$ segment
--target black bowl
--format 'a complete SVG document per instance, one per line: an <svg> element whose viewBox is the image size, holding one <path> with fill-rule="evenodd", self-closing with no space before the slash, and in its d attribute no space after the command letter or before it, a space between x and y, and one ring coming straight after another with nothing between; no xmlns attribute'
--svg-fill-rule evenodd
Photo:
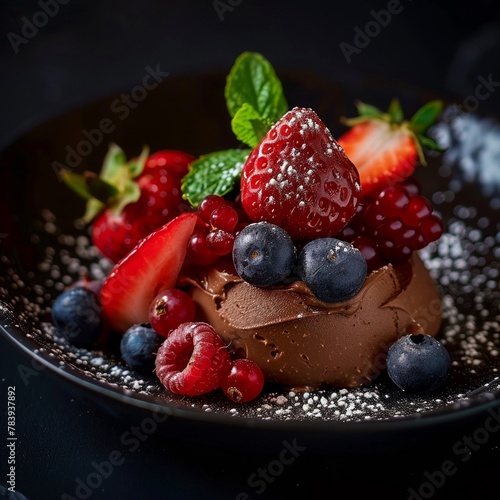
<svg viewBox="0 0 500 500"><path fill-rule="evenodd" d="M166 435L208 443L215 441L261 451L265 447L281 449L283 439L296 440L311 450L330 451L386 450L405 446L448 432L456 425L473 422L480 423L497 414L500 403L498 372L499 325L498 244L495 209L476 183L461 180L460 173L441 166L439 155L430 158L429 168L419 168L417 176L448 226L440 243L430 245L422 254L444 296L444 314L441 336L454 362L447 385L434 393L416 396L403 393L384 374L370 386L350 391L322 390L304 396L270 386L258 400L243 406L230 403L219 393L193 399L170 396L154 378L129 372L117 354L116 339L110 338L107 345L91 350L73 347L57 337L50 326L50 305L54 297L86 268L95 277L103 276L110 266L90 244L88 229L74 224L85 207L62 183L57 171L63 166L75 171L98 170L110 142L120 144L129 156L137 155L145 143L154 151L169 148L185 150L197 155L238 145L232 134L223 96L224 76L219 73L206 73L169 79L146 94L141 104L126 113L116 113L118 96L111 96L38 126L14 142L0 155L1 253L0 301L1 332L31 360L30 370L49 369L71 392L89 399L118 418L152 419ZM342 131L339 116L353 114L355 97L384 107L395 94L409 110L436 96L415 88L370 81L360 82L360 88L344 89L318 76L282 70L281 75L290 104L313 107L336 136Z"/></svg>

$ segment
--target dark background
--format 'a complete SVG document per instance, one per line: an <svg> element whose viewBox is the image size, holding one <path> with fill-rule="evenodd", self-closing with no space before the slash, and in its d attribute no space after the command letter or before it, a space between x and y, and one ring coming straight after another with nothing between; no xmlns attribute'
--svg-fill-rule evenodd
<svg viewBox="0 0 500 500"><path fill-rule="evenodd" d="M359 81L396 82L438 92L461 101L473 94L480 76L500 81L500 25L493 0L456 3L401 0L402 10L348 62L339 47L341 43L354 44L355 27L362 29L372 18L371 10L386 9L389 2L350 2L222 0L234 10L226 10L221 21L212 1L143 1L115 0L99 2L70 0L25 44L21 42L16 53L8 34L22 35L25 15L30 21L41 8L40 2L4 0L0 9L0 149L36 124L94 99L129 90L142 81L147 65L175 75L206 69L229 69L237 55L245 50L261 51L275 66L315 71L341 85L359 85ZM247 491L252 498L300 498L325 491L329 497L365 498L372 495L387 498L409 498L408 488L417 486L449 456L453 444L472 429L456 429L442 439L394 453L332 454L319 456L306 452L260 495L245 484L250 474L277 457L272 455L231 452L152 437L88 498L237 498L238 492ZM130 425L75 395L46 371L39 371L25 386L17 367L30 362L0 338L0 364L2 407L8 385L17 386L18 458L17 489L32 500L59 498L63 492L75 492L76 478L89 474L89 463L106 459ZM499 436L493 435L454 476L432 494L433 498L499 498L498 473L500 469ZM479 114L499 116L500 91L479 106ZM171 117L158 117L158 127Z"/></svg>

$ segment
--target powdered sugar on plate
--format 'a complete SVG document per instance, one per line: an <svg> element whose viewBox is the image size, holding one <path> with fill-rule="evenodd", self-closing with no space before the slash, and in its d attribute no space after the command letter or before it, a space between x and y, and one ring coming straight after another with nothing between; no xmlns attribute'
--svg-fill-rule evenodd
<svg viewBox="0 0 500 500"><path fill-rule="evenodd" d="M110 271L111 263L99 256L84 228L76 227L73 235L60 234L55 214L45 210L34 224L32 242L51 241L45 246L36 272L21 273L15 261L5 255L0 255L0 298L4 302L0 309L6 326L11 325L36 343L35 355L44 357L60 368L73 367L90 380L133 397L137 397L175 407L191 408L203 412L220 412L236 418L249 417L267 420L285 420L370 421L424 415L428 412L446 407L460 408L469 405L474 397L492 397L500 388L500 291L499 286L500 262L500 223L494 209L494 194L479 206L477 202L483 193L481 182L492 184L496 174L491 172L493 149L487 155L472 150L470 145L464 148L471 159L481 158L489 167L479 168L471 178L467 166L460 166L465 175L459 176L449 162L459 162L459 153L449 153L439 171L440 176L432 200L448 226L442 238L420 252L442 294L442 309L443 323L440 339L449 351L453 362L451 374L445 386L437 392L419 396L403 394L384 373L372 385L351 390L327 389L297 394L272 385L255 401L245 404L234 404L218 392L195 398L181 398L167 392L152 373L150 377L136 374L125 365L111 339L109 349L91 350L72 346L66 340L59 338L50 322L50 302L68 285L87 272L92 279L102 279ZM481 189L469 180L473 177L480 180ZM474 126L474 117L464 117ZM491 133L498 133L498 128L491 126Z"/></svg>

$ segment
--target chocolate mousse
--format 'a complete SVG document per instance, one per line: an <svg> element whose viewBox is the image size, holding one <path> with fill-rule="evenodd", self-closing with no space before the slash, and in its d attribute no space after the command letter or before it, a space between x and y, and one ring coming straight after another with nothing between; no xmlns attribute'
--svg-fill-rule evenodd
<svg viewBox="0 0 500 500"><path fill-rule="evenodd" d="M408 333L424 333L434 336L438 333L441 320L441 299L434 283L418 254L414 254L409 262L399 265L387 265L371 273L357 295L345 302L329 303L319 301L302 281L266 288L255 287L239 278L229 264L209 267L195 277L187 279L191 294L196 304L198 319L210 323L216 331L233 349L238 357L253 359L262 368L267 380L277 382L291 389L302 391L316 389L324 385L342 388L351 388L371 382L385 367L385 359L388 349L398 338Z"/></svg>

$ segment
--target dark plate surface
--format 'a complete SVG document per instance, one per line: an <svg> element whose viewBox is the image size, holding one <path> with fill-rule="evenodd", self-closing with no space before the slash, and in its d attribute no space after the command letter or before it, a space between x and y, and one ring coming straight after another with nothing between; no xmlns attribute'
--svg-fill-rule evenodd
<svg viewBox="0 0 500 500"><path fill-rule="evenodd" d="M350 391L326 390L297 395L272 386L256 401L246 405L232 405L218 394L192 399L171 397L154 378L149 379L129 371L116 355L116 338L100 349L88 350L75 348L54 336L50 323L50 301L85 269L98 279L110 268L90 244L87 231L73 223L83 212L83 206L58 179L57 170L63 164L77 171L99 169L109 143L116 142L131 156L139 153L143 144L148 144L152 151L165 148L185 149L195 155L235 146L223 98L224 76L210 73L168 80L149 93L137 109L130 109L127 116L116 112L116 96L96 102L32 129L0 155L1 227L0 285L1 331L39 366L46 366L72 389L118 416L160 414L170 417L161 426L168 433L183 432L187 439L201 433L210 442L210 429L239 437L239 443L262 443L254 437L279 431L281 435L297 436L319 447L396 446L400 434L417 441L421 436L418 430L439 432L451 424L484 417L487 411L499 406L500 394L499 258L500 250L497 197L485 196L478 183L464 181L459 170L441 166L441 157L432 157L428 169L420 168L418 175L427 193L446 222L446 235L422 253L443 295L443 323L441 337L452 355L453 369L445 388L424 396L406 396L383 375L371 386ZM338 117L353 114L355 97L384 107L395 94L409 110L436 96L413 88L372 81L360 82L359 89L345 90L312 74L281 72L290 105L312 106L336 136L342 129Z"/></svg>

